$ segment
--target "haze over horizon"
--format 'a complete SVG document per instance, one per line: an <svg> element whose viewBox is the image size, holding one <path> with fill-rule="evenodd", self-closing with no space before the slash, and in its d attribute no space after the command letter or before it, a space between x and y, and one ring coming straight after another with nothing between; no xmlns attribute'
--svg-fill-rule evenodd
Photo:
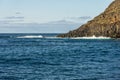
<svg viewBox="0 0 120 80"><path fill-rule="evenodd" d="M39 33L63 33L73 29L77 28L82 24L93 18L97 15L104 11L105 9L113 0L102 0L98 1L94 0L62 0L58 1L54 0L17 0L0 0L0 11L1 9L0 18L0 33L18 33L16 32L23 33Z"/></svg>

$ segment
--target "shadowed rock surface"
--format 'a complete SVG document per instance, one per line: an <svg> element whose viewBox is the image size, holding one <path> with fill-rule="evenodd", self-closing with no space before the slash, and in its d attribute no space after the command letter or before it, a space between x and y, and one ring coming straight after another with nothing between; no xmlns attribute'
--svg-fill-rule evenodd
<svg viewBox="0 0 120 80"><path fill-rule="evenodd" d="M87 37L95 35L96 36L102 36L116 38L120 38L120 0L117 0L113 1L105 11L98 16L93 19L94 20L88 21L88 22L77 29L69 32L65 34L58 35L58 37Z"/></svg>

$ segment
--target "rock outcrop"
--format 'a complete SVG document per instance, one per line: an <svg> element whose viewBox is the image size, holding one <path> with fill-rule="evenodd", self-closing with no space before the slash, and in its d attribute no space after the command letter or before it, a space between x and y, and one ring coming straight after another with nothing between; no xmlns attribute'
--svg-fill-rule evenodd
<svg viewBox="0 0 120 80"><path fill-rule="evenodd" d="M97 36L102 36L116 38L120 38L120 0L117 0L113 1L105 11L98 16L93 19L94 20L88 21L88 22L77 29L69 32L65 34L58 35L58 37L89 37L94 35Z"/></svg>

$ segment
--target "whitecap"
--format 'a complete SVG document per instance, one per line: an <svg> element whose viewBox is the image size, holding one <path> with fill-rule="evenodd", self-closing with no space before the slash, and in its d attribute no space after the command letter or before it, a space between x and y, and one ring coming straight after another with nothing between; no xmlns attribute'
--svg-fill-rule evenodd
<svg viewBox="0 0 120 80"><path fill-rule="evenodd" d="M69 39L112 39L110 37L106 37L102 36L97 37L94 35L90 37L73 37Z"/></svg>
<svg viewBox="0 0 120 80"><path fill-rule="evenodd" d="M43 36L41 35L36 35L38 36L32 35L29 35L25 36L20 36L16 38L43 38Z"/></svg>

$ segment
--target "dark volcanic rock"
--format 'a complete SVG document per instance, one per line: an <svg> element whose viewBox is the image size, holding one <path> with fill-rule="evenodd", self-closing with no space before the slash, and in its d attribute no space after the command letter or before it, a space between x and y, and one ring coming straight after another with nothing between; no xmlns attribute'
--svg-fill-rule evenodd
<svg viewBox="0 0 120 80"><path fill-rule="evenodd" d="M116 38L120 38L120 0L117 0L113 1L105 11L98 16L93 19L94 20L89 21L85 24L83 25L79 28L75 30L69 32L65 34L58 35L58 37L87 37L95 35L96 36L102 36Z"/></svg>

